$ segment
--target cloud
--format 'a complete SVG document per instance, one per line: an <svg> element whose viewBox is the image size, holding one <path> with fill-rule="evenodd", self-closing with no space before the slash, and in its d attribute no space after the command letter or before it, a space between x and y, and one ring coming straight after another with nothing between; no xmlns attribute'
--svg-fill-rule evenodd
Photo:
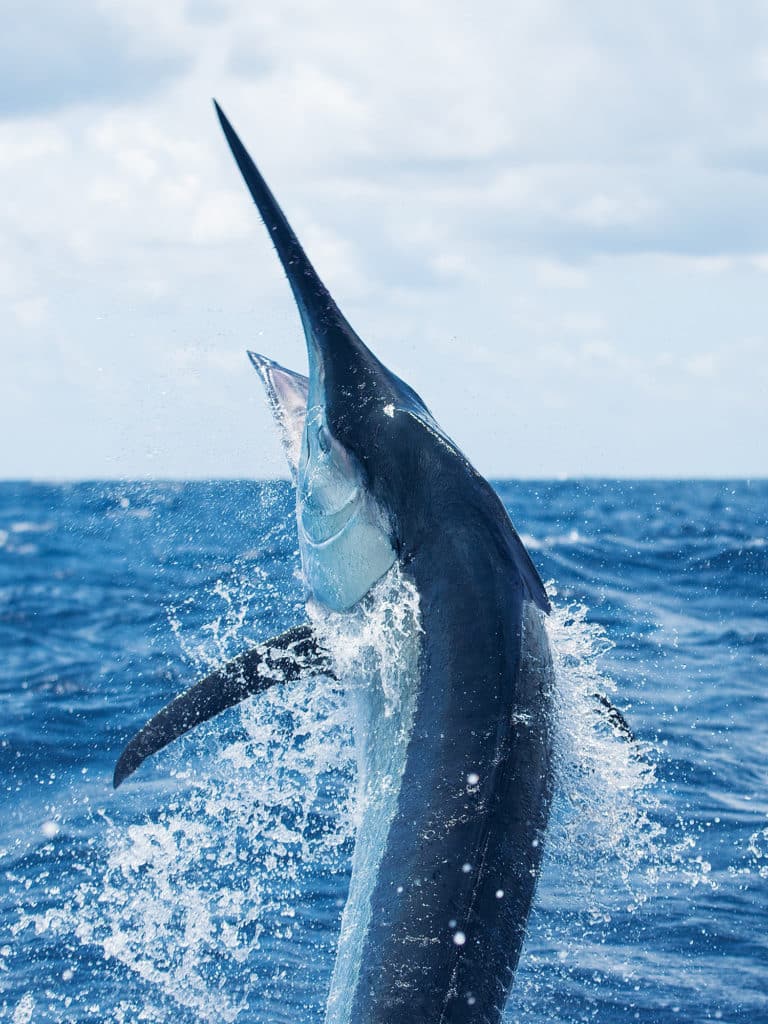
<svg viewBox="0 0 768 1024"><path fill-rule="evenodd" d="M65 5L52 0L12 0L3 8L3 29L0 35L0 118L46 113L84 102L130 102L147 95L179 74L189 66L189 58L181 49L153 36L153 19L143 26L134 26L121 16L121 5L85 0Z"/></svg>
<svg viewBox="0 0 768 1024"><path fill-rule="evenodd" d="M211 25L218 25L228 17L229 6L225 0L186 0L184 7L184 14L191 23L200 23L207 27Z"/></svg>
<svg viewBox="0 0 768 1024"><path fill-rule="evenodd" d="M606 328L605 317L601 314L588 310L586 311L566 312L562 317L560 322L564 330L579 334L595 334L602 331Z"/></svg>
<svg viewBox="0 0 768 1024"><path fill-rule="evenodd" d="M199 244L224 243L252 236L253 223L247 215L249 211L245 209L241 194L234 190L228 191L218 190L211 194L199 197L191 225L191 240Z"/></svg>
<svg viewBox="0 0 768 1024"><path fill-rule="evenodd" d="M48 302L43 295L14 302L11 308L19 325L27 330L37 328L44 324L47 318Z"/></svg>
<svg viewBox="0 0 768 1024"><path fill-rule="evenodd" d="M583 288L587 282L588 276L584 269L572 266L558 261L544 260L536 263L536 276L539 283L547 287L566 288Z"/></svg>
<svg viewBox="0 0 768 1024"><path fill-rule="evenodd" d="M645 222L655 211L653 201L641 195L634 196L597 194L579 202L571 214L574 221L595 228L611 228L617 226L624 228Z"/></svg>
<svg viewBox="0 0 768 1024"><path fill-rule="evenodd" d="M692 376L713 378L719 366L720 360L716 353L708 352L703 352L696 355L692 358L686 361L685 368Z"/></svg>
<svg viewBox="0 0 768 1024"><path fill-rule="evenodd" d="M9 326L5 381L20 380L0 406L10 425L23 413L24 380L43 410L60 410L60 380L68 381L67 450L92 459L88 473L98 474L110 432L126 472L142 472L142 451L166 447L151 468L160 473L248 472L260 456L231 438L250 435L253 387L241 351L252 344L299 368L306 358L288 287L219 132L209 101L216 94L238 127L321 273L352 321L391 366L422 390L452 432L498 472L575 470L584 444L574 422L591 432L596 460L610 432L614 466L659 467L671 456L663 443L684 407L692 438L723 410L723 440L710 438L713 461L736 449L726 436L765 421L765 350L760 317L768 262L764 211L768 209L766 3L748 0L727 20L715 3L653 1L618 11L598 0L575 7L564 0L493 0L475 12L458 0L379 5L247 4L231 0L84 0L73 7L13 0L0 37L0 190L13 200L1 207L0 314ZM203 418L207 436L222 441L207 463L196 447ZM164 359L163 352L211 352L210 358ZM44 364L31 350L31 330L49 353ZM28 454L30 467L48 458L43 443ZM646 436L636 426L647 415L658 426ZM542 430L540 404L553 415Z"/></svg>

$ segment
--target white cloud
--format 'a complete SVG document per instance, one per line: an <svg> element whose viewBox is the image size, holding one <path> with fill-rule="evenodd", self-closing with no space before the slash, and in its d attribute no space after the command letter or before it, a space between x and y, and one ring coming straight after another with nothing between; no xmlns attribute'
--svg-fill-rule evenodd
<svg viewBox="0 0 768 1024"><path fill-rule="evenodd" d="M81 451L93 476L107 464L90 424L142 408L143 436L134 443L126 426L124 472L141 472L140 448L158 448L166 472L204 472L195 450L203 376L230 367L233 388L244 349L263 330L272 355L299 366L303 357L289 291L214 120L209 97L217 95L257 158L325 279L379 344L380 354L444 410L454 434L495 445L496 470L520 470L495 419L515 386L515 418L536 424L541 394L555 419L527 447L536 472L577 453L567 420L587 418L598 436L602 408L612 408L612 432L645 468L672 457L651 431L639 448L632 422L651 398L666 403L653 414L669 427L684 402L690 423L704 422L736 391L752 426L764 414L765 349L734 349L734 338L751 336L764 303L766 179L765 5L747 0L736 19L714 16L714 6L651 1L613 16L603 3L526 0L471 10L461 2L375 5L257 5L219 0L81 4L73 11L35 0L35 18L19 6L5 17L30 23L3 38L6 120L0 120L0 187L10 200L0 213L4 241L0 285L20 380L32 381L41 409L56 413L61 378L72 366L70 452ZM247 466L232 449L232 395L205 395L206 424L236 473ZM215 357L166 363L165 421L156 420L146 390L161 353L207 345ZM471 398L466 367L485 367L483 401ZM29 351L29 329L50 341L48 364ZM46 446L29 441L29 467L44 465ZM24 384L0 403L12 423ZM96 363L105 366L105 383L89 373ZM244 364L243 396L255 390ZM733 414L723 433L745 427Z"/></svg>
<svg viewBox="0 0 768 1024"><path fill-rule="evenodd" d="M0 168L21 164L32 165L61 156L69 147L69 141L64 133L57 127L43 121L34 121L30 124L20 125L16 122L2 124L0 120Z"/></svg>
<svg viewBox="0 0 768 1024"><path fill-rule="evenodd" d="M739 269L739 263L747 264L755 262L753 257L741 261L738 257L718 255L700 256L681 254L668 254L663 257L665 263L676 270L697 275L717 276L734 269Z"/></svg>
<svg viewBox="0 0 768 1024"><path fill-rule="evenodd" d="M246 206L243 202L242 195L233 191L218 191L200 198L194 205L194 209L189 236L192 241L200 244L223 243L250 236L253 232L253 224Z"/></svg>
<svg viewBox="0 0 768 1024"><path fill-rule="evenodd" d="M581 353L584 358L602 362L613 361L616 356L615 346L609 342L601 341L592 341L584 343L581 347Z"/></svg>
<svg viewBox="0 0 768 1024"><path fill-rule="evenodd" d="M576 206L572 212L572 217L576 222L600 228L618 226L626 226L641 223L655 210L655 204L645 197L638 195L615 196L598 194L590 197Z"/></svg>
<svg viewBox="0 0 768 1024"><path fill-rule="evenodd" d="M702 352L687 360L684 366L690 374L696 377L705 377L710 378L714 376L719 366L719 358L714 352Z"/></svg>
<svg viewBox="0 0 768 1024"><path fill-rule="evenodd" d="M455 251L439 251L432 261L432 266L437 274L448 279L455 278L463 278L468 279L477 277L477 270L469 261L463 253Z"/></svg>
<svg viewBox="0 0 768 1024"><path fill-rule="evenodd" d="M588 275L584 269L553 260L544 260L536 263L535 267L536 279L542 286L558 288L584 288L588 281Z"/></svg>
<svg viewBox="0 0 768 1024"><path fill-rule="evenodd" d="M3 11L3 31L0 35L0 115L22 117L30 113L54 112L79 103L100 103L131 100L151 93L186 69L190 59L164 29L168 23L159 11L166 5L152 6L146 3L122 4L114 0L81 0L76 4L64 6L51 0L8 0Z"/></svg>
<svg viewBox="0 0 768 1024"><path fill-rule="evenodd" d="M768 82L768 47L764 47L757 52L754 62L755 72L759 80L766 82Z"/></svg>
<svg viewBox="0 0 768 1024"><path fill-rule="evenodd" d="M712 274L721 274L732 268L734 263L733 259L721 256L711 256L707 257L695 257L690 259L690 265L695 272L709 275Z"/></svg>
<svg viewBox="0 0 768 1024"><path fill-rule="evenodd" d="M17 323L24 329L35 329L43 325L47 318L48 308L48 300L40 295L13 303L11 307Z"/></svg>

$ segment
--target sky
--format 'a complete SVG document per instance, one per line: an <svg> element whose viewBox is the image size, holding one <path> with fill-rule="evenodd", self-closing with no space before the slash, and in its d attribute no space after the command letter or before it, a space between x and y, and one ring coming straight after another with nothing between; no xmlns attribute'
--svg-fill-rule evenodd
<svg viewBox="0 0 768 1024"><path fill-rule="evenodd" d="M752 477L768 475L768 6L767 0L647 2L536 0L245 3L226 0L23 0L6 0L0 42L0 303L3 325L0 375L0 478L270 477L287 475L282 449L245 349L255 349L298 371L307 366L302 334L290 291L216 123L210 97L217 97L268 180L316 267L354 327L388 366L411 384L481 472L492 477Z"/></svg>

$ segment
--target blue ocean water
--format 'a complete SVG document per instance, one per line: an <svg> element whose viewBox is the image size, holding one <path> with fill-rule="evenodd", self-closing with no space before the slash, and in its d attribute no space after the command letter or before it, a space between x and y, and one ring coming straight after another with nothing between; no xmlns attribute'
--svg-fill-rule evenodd
<svg viewBox="0 0 768 1024"><path fill-rule="evenodd" d="M116 794L111 789L112 768L125 740L162 704L223 658L305 618L289 486L280 482L0 484L0 868L0 1019L26 1022L321 1022L347 882L355 819L352 743L343 687L331 680L307 680L236 708L151 760ZM551 631L559 670L559 789L536 906L507 1014L509 1022L768 1022L768 482L568 482L506 482L496 485L554 597ZM640 742L629 745L601 721L589 694L605 689L625 712Z"/></svg>

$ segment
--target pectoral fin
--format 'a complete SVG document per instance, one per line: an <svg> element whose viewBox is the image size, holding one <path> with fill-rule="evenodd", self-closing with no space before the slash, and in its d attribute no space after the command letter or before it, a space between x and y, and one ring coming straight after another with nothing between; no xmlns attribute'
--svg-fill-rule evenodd
<svg viewBox="0 0 768 1024"><path fill-rule="evenodd" d="M308 668L327 674L332 674L330 660L309 625L293 628L238 656L194 685L163 708L132 738L123 751L115 767L113 782L115 789L141 765L143 761L186 732L254 694L262 692L275 684L295 680Z"/></svg>

